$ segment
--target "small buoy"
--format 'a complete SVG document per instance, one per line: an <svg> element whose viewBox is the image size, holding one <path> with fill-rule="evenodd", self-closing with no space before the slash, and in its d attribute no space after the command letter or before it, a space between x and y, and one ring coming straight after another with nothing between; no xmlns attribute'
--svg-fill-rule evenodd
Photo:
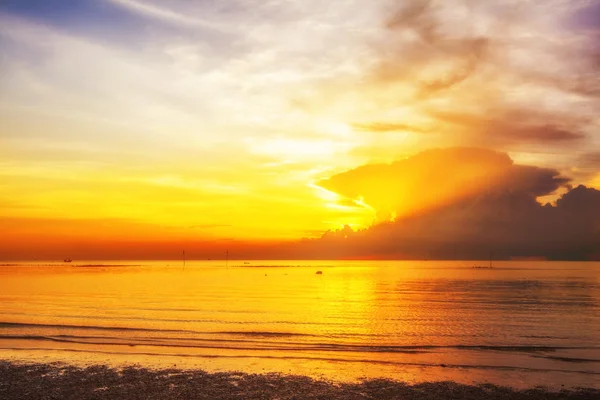
<svg viewBox="0 0 600 400"><path fill-rule="evenodd" d="M316 273L317 275L321 275L324 273L321 271L317 271Z"/></svg>

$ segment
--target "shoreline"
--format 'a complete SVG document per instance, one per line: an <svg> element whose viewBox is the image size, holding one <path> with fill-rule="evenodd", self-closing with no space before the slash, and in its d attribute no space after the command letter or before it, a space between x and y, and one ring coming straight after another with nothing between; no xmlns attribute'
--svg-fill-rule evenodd
<svg viewBox="0 0 600 400"><path fill-rule="evenodd" d="M600 389L577 388L568 390L552 391L545 388L516 389L489 384L471 385L452 382L428 382L412 384L392 379L369 379L352 382L336 382L303 376L272 373L254 374L233 371L211 373L197 369L182 369L178 368L152 369L136 364L121 368L117 368L99 364L83 368L63 363L34 363L0 360L0 398L13 399L79 399L83 398L106 399L272 399L318 399L337 400L376 399L384 400L391 399L415 400L422 399L473 399L568 400L573 399L584 400L600 398Z"/></svg>

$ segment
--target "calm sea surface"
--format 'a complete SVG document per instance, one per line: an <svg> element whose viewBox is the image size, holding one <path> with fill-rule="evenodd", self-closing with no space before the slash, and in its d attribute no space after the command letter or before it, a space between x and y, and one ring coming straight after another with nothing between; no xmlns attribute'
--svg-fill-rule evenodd
<svg viewBox="0 0 600 400"><path fill-rule="evenodd" d="M181 261L141 262L75 262L71 264L25 263L0 265L0 359L52 362L60 361L78 364L106 363L117 365L136 363L152 367L194 367L213 371L282 372L345 380L367 377L387 377L414 382L451 379L462 382L489 382L519 387L542 385L556 388L580 386L600 388L600 263L536 262L496 262L493 269L473 268L488 263L433 261L273 261L229 262L228 268L223 261L188 262L184 269Z"/></svg>

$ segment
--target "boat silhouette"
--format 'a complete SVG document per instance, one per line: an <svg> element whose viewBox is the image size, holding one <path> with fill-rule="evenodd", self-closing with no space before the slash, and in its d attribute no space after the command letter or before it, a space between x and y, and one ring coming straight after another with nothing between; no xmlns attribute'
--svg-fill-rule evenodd
<svg viewBox="0 0 600 400"><path fill-rule="evenodd" d="M476 269L492 269L494 268L492 264L493 258L493 254L494 253L490 252L489 266L479 265L474 266L471 268Z"/></svg>

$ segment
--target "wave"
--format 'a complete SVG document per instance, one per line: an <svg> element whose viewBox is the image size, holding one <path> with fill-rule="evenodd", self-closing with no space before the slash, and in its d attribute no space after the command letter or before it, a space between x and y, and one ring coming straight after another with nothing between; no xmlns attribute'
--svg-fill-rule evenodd
<svg viewBox="0 0 600 400"><path fill-rule="evenodd" d="M235 335L255 337L292 337L296 336L301 337L315 337L316 335L300 333L279 332L257 331L218 331L220 332L213 332L217 334L231 335Z"/></svg>
<svg viewBox="0 0 600 400"><path fill-rule="evenodd" d="M280 264L243 264L245 265L238 264L230 265L229 268L331 268L335 265L302 265Z"/></svg>
<svg viewBox="0 0 600 400"><path fill-rule="evenodd" d="M249 320L244 320L202 319L195 319L151 318L131 316L116 316L86 315L65 315L67 314L55 315L49 314L13 312L2 312L0 315L5 316L11 315L45 317L58 317L68 319L93 320L110 321L116 322L123 321L150 321L154 323L163 322L186 323L211 323L237 325L247 325L253 322ZM88 325L36 324L16 323L19 324L40 327L46 326L56 328L102 329L136 330L149 331L204 333L196 330L176 329L156 329L125 327L109 327L102 325ZM360 325L357 323L348 323L331 321L323 322L312 321L308 322L298 321L275 320L271 321L267 321L269 324L282 326L287 325L353 327ZM385 334L371 333L353 333L349 334L337 333L330 336L349 337L349 336L376 337L386 336ZM0 329L5 324L16 324L11 322L4 322L0 321ZM306 336L312 336L309 334L300 334Z"/></svg>
<svg viewBox="0 0 600 400"><path fill-rule="evenodd" d="M8 340L12 339L63 342L85 344L134 346L139 345L166 347L213 348L237 350L264 350L317 351L359 353L410 353L415 354L443 350L520 352L533 353L535 357L554 359L560 361L581 362L600 362L600 360L544 355L540 353L550 353L563 350L599 350L600 346L548 346L514 345L510 346L492 345L378 345L367 344L282 341L236 339L226 339L219 335L259 338L272 338L302 336L302 334L284 334L276 332L204 332L203 335L215 335L209 338L187 337L141 337L101 336L53 335L0 334L0 340Z"/></svg>
<svg viewBox="0 0 600 400"><path fill-rule="evenodd" d="M540 355L534 355L533 357L539 358L543 358L553 360L575 363L600 363L600 359L581 358L571 357L554 356L548 355L544 356Z"/></svg>
<svg viewBox="0 0 600 400"><path fill-rule="evenodd" d="M312 334L291 332L259 331L203 331L180 329L160 329L125 327L113 327L90 325L77 325L55 324L22 323L4 322L0 321L0 328L42 328L65 329L95 330L110 331L131 331L165 333L184 333L203 334L226 335L240 336L259 337L281 338L288 337L320 337Z"/></svg>
<svg viewBox="0 0 600 400"><path fill-rule="evenodd" d="M143 321L164 322L187 323L222 323L240 325L246 325L253 321L247 320L234 320L212 319L205 318L203 319L163 318L155 317L149 318L129 315L125 316L106 316L89 314L85 315L55 314L48 313L44 314L40 313L8 312L2 312L1 315L16 315L27 316L48 317L90 320L91 319L117 321ZM309 322L285 320L266 321L270 324L287 325L326 326L359 326L358 322L352 324L345 322L336 322L330 320L326 322L310 321ZM149 308L124 308L124 310L144 311L147 310L155 311L155 309ZM94 310L98 308L92 307L81 307L87 309ZM346 318L357 321L361 320L357 318ZM253 312L236 312L242 314L246 313L250 314ZM213 313L217 314L218 310Z"/></svg>
<svg viewBox="0 0 600 400"><path fill-rule="evenodd" d="M103 330L126 331L155 332L172 332L195 333L199 332L191 330L169 329L160 329L124 327L113 327L99 326L77 325L51 324L22 323L4 322L0 321L0 328L45 328L68 329L95 330Z"/></svg>
<svg viewBox="0 0 600 400"><path fill-rule="evenodd" d="M71 264L67 264L60 262L54 263L41 263L43 264L35 263L10 263L0 264L0 267L70 267L86 268L103 267L141 267L146 265L140 264L77 264L75 263Z"/></svg>
<svg viewBox="0 0 600 400"><path fill-rule="evenodd" d="M71 266L77 268L96 268L115 267L140 267L144 265L138 264L75 264Z"/></svg>
<svg viewBox="0 0 600 400"><path fill-rule="evenodd" d="M350 363L369 364L392 365L409 367L452 368L458 369L512 371L535 372L554 372L589 375L596 375L600 376L600 372L585 370L567 370L551 368L537 368L520 366L494 365L449 364L380 360L361 358L324 357L318 356L296 355L248 355L242 354L234 355L212 354L167 353L169 354L154 352L135 352L134 355L139 355L157 357L176 357L206 359L265 359L288 360L315 361L322 361L332 363ZM97 349L57 349L62 352L88 353L112 355L122 355L127 356L133 354L130 352L125 352L101 350ZM12 351L40 351L45 352L58 350L54 348L29 348L21 347Z"/></svg>

